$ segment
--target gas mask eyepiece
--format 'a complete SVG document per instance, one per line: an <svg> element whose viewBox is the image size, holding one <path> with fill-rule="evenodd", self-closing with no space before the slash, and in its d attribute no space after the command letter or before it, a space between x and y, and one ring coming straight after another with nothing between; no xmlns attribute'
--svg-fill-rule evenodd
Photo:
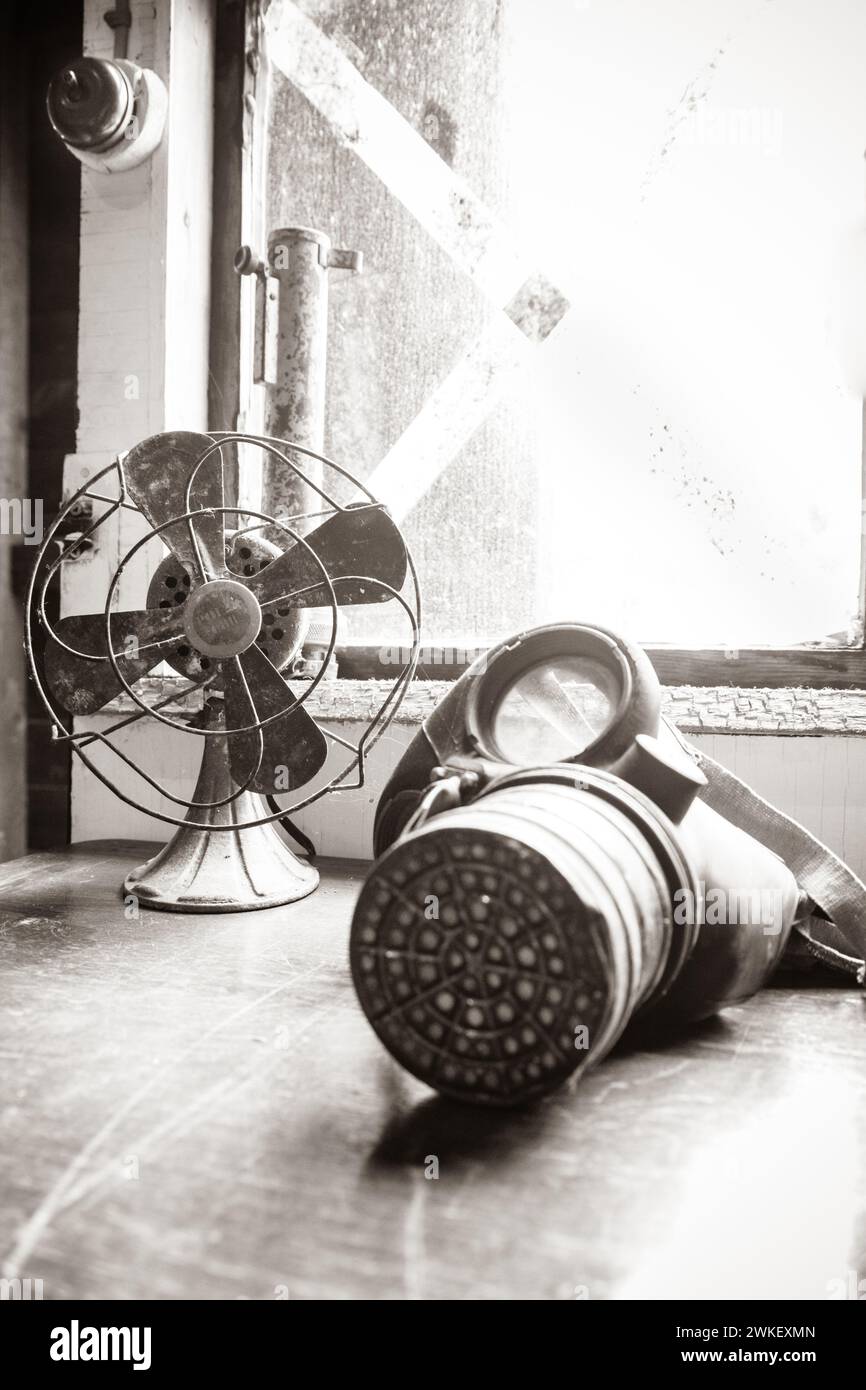
<svg viewBox="0 0 866 1390"><path fill-rule="evenodd" d="M504 764L527 766L578 760L595 764L612 761L638 732L655 733L658 723L660 700L657 678L643 652L606 631L577 623L538 628L498 647L472 669L476 673L467 684L465 710L468 739L481 756Z"/></svg>

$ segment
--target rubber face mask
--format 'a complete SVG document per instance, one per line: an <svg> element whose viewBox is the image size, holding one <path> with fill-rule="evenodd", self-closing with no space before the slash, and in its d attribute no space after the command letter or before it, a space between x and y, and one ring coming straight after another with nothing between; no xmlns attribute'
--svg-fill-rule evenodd
<svg viewBox="0 0 866 1390"><path fill-rule="evenodd" d="M603 628L567 623L525 632L495 648L467 671L420 730L382 794L375 825L376 861L359 896L351 932L351 967L360 1003L385 1046L409 1070L445 1094L489 1104L516 1104L533 1099L603 1058L627 1027L652 1031L704 1017L755 993L777 965L795 924L802 924L816 952L856 971L860 966L849 924L866 906L866 889L824 847L713 762L698 755L661 715L661 691L644 651Z"/></svg>

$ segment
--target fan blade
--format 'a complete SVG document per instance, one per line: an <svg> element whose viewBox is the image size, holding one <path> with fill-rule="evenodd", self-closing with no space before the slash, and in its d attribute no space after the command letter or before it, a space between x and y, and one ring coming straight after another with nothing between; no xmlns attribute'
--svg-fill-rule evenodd
<svg viewBox="0 0 866 1390"><path fill-rule="evenodd" d="M94 714L124 689L108 658L104 613L66 617L53 626L58 637L75 651L70 652L51 636L47 641L45 655L45 676L52 693L63 708L75 715ZM148 672L169 654L183 633L182 619L178 611L141 610L111 615L112 644L119 668L130 685Z"/></svg>
<svg viewBox="0 0 866 1390"><path fill-rule="evenodd" d="M191 474L202 455L214 442L210 435L187 431L173 431L154 435L133 447L122 460L122 469L130 496L152 527L158 527L173 518L201 508L220 508L224 506L222 454L217 450L198 470L187 506L186 491ZM224 513L202 515L191 520L209 578L226 573ZM188 523L184 521L161 532L161 537L174 554L191 572L193 579L201 578Z"/></svg>
<svg viewBox="0 0 866 1390"><path fill-rule="evenodd" d="M287 712L261 728L263 750L259 771L249 787L251 791L271 795L284 791L295 790L310 781L324 764L327 754L327 742L324 735L303 706L289 707L295 697L276 669L254 644L238 657L255 706L253 710L234 660L223 661L222 667L225 695L227 729L241 728L260 719L265 719L281 710ZM258 734L252 731L244 734L228 734L232 775L239 785L244 785L257 760Z"/></svg>
<svg viewBox="0 0 866 1390"><path fill-rule="evenodd" d="M407 555L402 536L390 516L381 508L365 504L359 504L332 516L304 539L318 558L332 581L338 605L386 602L392 595L362 578L340 583L340 576L364 576L370 580L379 580L399 592L406 577ZM328 589L322 581L322 571L316 560L303 545L298 543L264 570L246 581L261 603L270 603L285 597L288 605L294 607L322 607L330 604Z"/></svg>

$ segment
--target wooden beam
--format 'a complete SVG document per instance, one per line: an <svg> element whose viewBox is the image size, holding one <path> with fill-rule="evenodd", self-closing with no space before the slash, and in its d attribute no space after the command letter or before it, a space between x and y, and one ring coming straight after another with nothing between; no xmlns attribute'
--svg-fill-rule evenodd
<svg viewBox="0 0 866 1390"><path fill-rule="evenodd" d="M786 649L760 648L733 650L717 649L695 650L648 646L647 651L663 685L724 686L747 688L827 687L837 689L866 688L866 652L861 648L800 648Z"/></svg>
<svg viewBox="0 0 866 1390"><path fill-rule="evenodd" d="M646 650L662 683L668 686L755 688L775 689L795 687L845 689L866 689L866 651L861 648L823 648L683 649L649 645ZM400 660L391 657L391 648L369 645L353 645L338 649L340 675L355 680L393 677L400 670ZM478 653L464 654L463 649L424 643L416 679L437 681L457 679Z"/></svg>
<svg viewBox="0 0 866 1390"><path fill-rule="evenodd" d="M211 268L210 343L210 369L208 389L208 424L215 429L236 430L240 413L240 383L241 279L234 270L232 256L243 240L244 136L244 97L247 70L246 35L246 0L217 0L215 41L214 102L213 215Z"/></svg>
<svg viewBox="0 0 866 1390"><path fill-rule="evenodd" d="M26 75L21 70L21 45L14 41L15 10L5 6L0 21L0 246L0 498L21 501L27 490L28 305L28 223L26 147ZM26 825L26 696L20 607L12 591L12 536L1 535L0 540L0 650L3 654L0 684L3 718L0 722L0 785L4 789L0 808L0 861L24 852Z"/></svg>

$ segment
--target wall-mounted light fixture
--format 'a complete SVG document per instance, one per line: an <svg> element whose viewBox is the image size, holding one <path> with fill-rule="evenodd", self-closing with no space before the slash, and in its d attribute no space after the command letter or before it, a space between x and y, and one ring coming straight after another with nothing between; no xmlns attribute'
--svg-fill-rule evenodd
<svg viewBox="0 0 866 1390"><path fill-rule="evenodd" d="M50 83L47 96L47 109L52 126L67 148L83 165L100 172L114 173L135 167L151 156L161 141L165 126L168 102L166 87L156 73L127 59L126 55L131 18L128 1L119 0L114 10L104 16L114 32L114 56L110 59L83 56L64 66Z"/></svg>

